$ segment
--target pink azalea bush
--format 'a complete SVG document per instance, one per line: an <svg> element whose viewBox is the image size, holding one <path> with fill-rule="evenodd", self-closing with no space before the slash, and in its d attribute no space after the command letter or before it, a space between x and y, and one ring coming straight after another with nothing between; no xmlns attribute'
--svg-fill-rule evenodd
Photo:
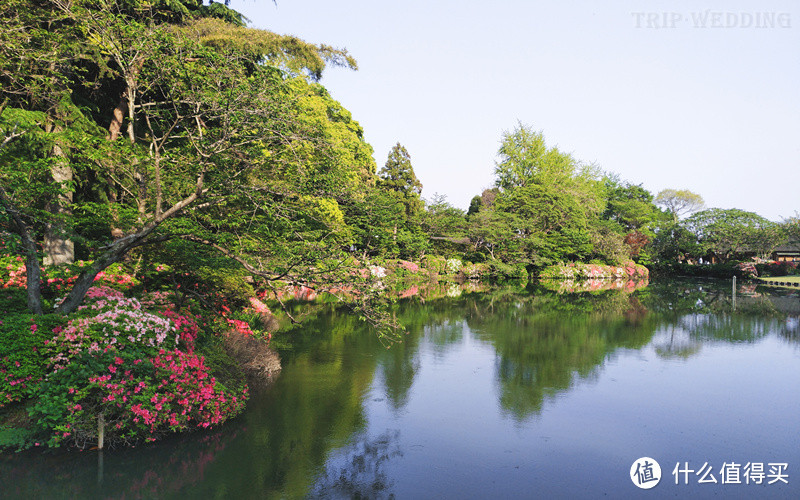
<svg viewBox="0 0 800 500"><path fill-rule="evenodd" d="M747 277L758 277L758 272L754 263L752 262L740 262L736 267L741 274Z"/></svg>
<svg viewBox="0 0 800 500"><path fill-rule="evenodd" d="M49 446L71 445L81 447L96 444L99 419L104 422L106 440L110 445L152 441L167 433L214 426L239 413L244 407L247 396L246 385L228 389L211 375L203 357L194 352L199 330L198 317L167 308L159 313L144 310L140 302L106 286L95 286L88 291L85 303L67 323L52 328L53 337L45 341L43 350L51 369L38 384L36 391L37 402L30 411L41 433L47 435Z"/></svg>
<svg viewBox="0 0 800 500"><path fill-rule="evenodd" d="M7 356L0 359L0 408L8 404L20 401L26 396L29 388L29 384L38 380L33 374L26 373L20 361L9 359Z"/></svg>
<svg viewBox="0 0 800 500"><path fill-rule="evenodd" d="M252 336L253 332L248 322L241 320L231 319L227 319L227 322L239 333L246 335Z"/></svg>
<svg viewBox="0 0 800 500"><path fill-rule="evenodd" d="M45 349L50 355L50 361L54 368L59 369L63 368L81 351L97 352L109 347L121 349L133 345L146 348L158 349L163 347L171 349L177 347L180 337L176 325L168 318L142 310L140 302L133 298L127 298L120 292L107 287L92 287L86 294L86 304L79 307L79 315L69 321L65 327L56 331L54 337L45 343Z"/></svg>
<svg viewBox="0 0 800 500"><path fill-rule="evenodd" d="M5 288L13 288L11 287L24 288L26 285L26 268L22 257L9 255L2 255L0 258L0 287Z"/></svg>
<svg viewBox="0 0 800 500"><path fill-rule="evenodd" d="M409 261L401 260L399 263L400 267L405 270L411 272L415 273L419 271L419 265Z"/></svg>
<svg viewBox="0 0 800 500"><path fill-rule="evenodd" d="M102 418L106 443L110 445L152 441L168 433L212 427L241 412L244 408L248 395L246 386L238 389L227 388L210 375L203 357L178 350L159 350L155 356L147 356L132 349L124 351L108 348L100 352L82 352L65 368L51 373L42 384L38 401L31 411L32 417L37 420L39 427L50 435L49 446L71 445L83 448L97 443L98 420Z"/></svg>

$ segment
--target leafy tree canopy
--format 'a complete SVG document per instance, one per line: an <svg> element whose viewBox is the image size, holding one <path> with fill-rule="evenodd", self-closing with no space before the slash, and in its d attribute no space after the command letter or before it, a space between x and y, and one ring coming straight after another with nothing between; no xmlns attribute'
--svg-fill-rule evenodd
<svg viewBox="0 0 800 500"><path fill-rule="evenodd" d="M395 193L400 196L409 216L415 216L421 209L423 204L420 197L422 190L422 184L415 175L408 150L398 142L391 150L385 164L378 173L379 179L379 186Z"/></svg>
<svg viewBox="0 0 800 500"><path fill-rule="evenodd" d="M665 189L658 193L654 201L655 204L663 207L672 214L675 223L682 217L691 213L701 210L705 207L705 203L703 199L700 195L687 190Z"/></svg>
<svg viewBox="0 0 800 500"><path fill-rule="evenodd" d="M701 245L726 260L744 252L754 252L766 257L773 249L785 241L785 236L781 230L779 225L756 214L738 209L724 209L712 208L694 214L685 221L686 227L694 234Z"/></svg>
<svg viewBox="0 0 800 500"><path fill-rule="evenodd" d="M75 309L97 273L145 245L202 245L239 264L268 283L275 280L316 283L349 279L339 263L352 235L342 209L365 197L374 180L375 165L359 124L320 86L312 82L327 64L356 65L345 52L258 30L249 30L206 9L201 2L186 0L11 0L0 7L1 101L0 195L3 227L15 233L28 270L30 309L42 311L38 275L42 255L38 245L50 230L51 238L77 242L82 257L92 259L59 309L65 313ZM59 221L54 229L43 221Z"/></svg>

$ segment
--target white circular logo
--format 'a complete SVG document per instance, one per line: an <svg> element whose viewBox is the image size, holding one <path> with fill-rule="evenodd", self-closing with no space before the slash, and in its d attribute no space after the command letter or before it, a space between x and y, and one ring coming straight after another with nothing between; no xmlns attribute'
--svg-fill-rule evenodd
<svg viewBox="0 0 800 500"><path fill-rule="evenodd" d="M642 489L650 489L656 486L659 482L661 478L661 468L657 461L649 457L643 457L636 460L632 465L630 471L630 476L633 483L638 487Z"/></svg>

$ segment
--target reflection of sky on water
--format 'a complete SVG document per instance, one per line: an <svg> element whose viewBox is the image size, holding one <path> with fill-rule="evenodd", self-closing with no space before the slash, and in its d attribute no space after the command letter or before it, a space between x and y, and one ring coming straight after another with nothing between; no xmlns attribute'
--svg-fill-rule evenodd
<svg viewBox="0 0 800 500"><path fill-rule="evenodd" d="M402 498L502 498L551 497L629 496L636 492L626 475L631 462L641 456L652 456L661 462L665 481L649 494L655 497L741 497L784 498L798 491L795 482L784 488L772 485L773 490L716 485L674 485L671 471L676 463L687 461L698 469L707 461L717 470L726 462L746 463L751 461L800 463L798 434L794 417L800 413L800 401L795 386L800 377L800 361L795 350L788 350L773 329L755 342L743 343L693 337L692 328L714 324L713 319L700 315L658 329L649 345L640 350L620 349L588 377L574 376L570 389L547 391L540 409L521 421L498 404L503 385L501 365L494 350L465 327L459 343L451 344L444 355L429 339L420 346L420 368L403 412L392 412L379 396L384 389L377 385L365 400L370 432L387 428L402 429L397 447L404 453L385 463L384 475L395 478L391 492ZM657 351L674 334L674 343L696 347L691 357L668 357ZM537 375L530 373L531 384Z"/></svg>

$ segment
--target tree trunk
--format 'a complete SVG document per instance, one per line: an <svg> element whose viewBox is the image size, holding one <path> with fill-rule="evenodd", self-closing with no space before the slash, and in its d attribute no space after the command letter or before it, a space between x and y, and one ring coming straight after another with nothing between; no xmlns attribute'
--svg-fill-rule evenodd
<svg viewBox="0 0 800 500"><path fill-rule="evenodd" d="M61 304L57 307L57 312L64 314L68 314L74 312L82 302L84 297L87 292L93 285L95 277L102 271L112 264L119 261L135 244L139 239L134 240L129 237L115 241L109 249L96 259L79 275L72 288Z"/></svg>
<svg viewBox="0 0 800 500"><path fill-rule="evenodd" d="M12 222L21 238L26 264L26 278L27 304L30 311L35 314L43 315L43 310L41 296L41 274L36 245L32 238L28 226L22 218L17 208L8 196L5 190L0 185L0 201L5 211L11 218Z"/></svg>
<svg viewBox="0 0 800 500"><path fill-rule="evenodd" d="M56 160L50 170L54 184L62 186L63 191L53 200L47 204L48 210L55 216L53 221L48 222L45 227L43 241L44 259L43 264L46 266L68 264L74 263L74 242L67 237L67 229L62 218L71 214L71 205L74 197L70 185L73 179L73 170L61 146L57 142L53 147L51 155ZM56 134L62 132L62 127L58 125L50 127L49 132Z"/></svg>
<svg viewBox="0 0 800 500"><path fill-rule="evenodd" d="M22 237L26 252L26 279L27 303L29 311L34 314L43 315L43 309L41 295L41 272L35 245L28 235Z"/></svg>

